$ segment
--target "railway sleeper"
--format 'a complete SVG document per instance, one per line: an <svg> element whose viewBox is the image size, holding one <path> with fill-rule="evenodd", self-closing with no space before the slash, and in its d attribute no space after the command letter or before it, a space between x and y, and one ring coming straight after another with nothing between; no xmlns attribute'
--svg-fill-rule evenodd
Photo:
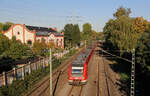
<svg viewBox="0 0 150 96"><path fill-rule="evenodd" d="M82 85L81 80L73 80L73 81L72 85L77 86L78 86Z"/></svg>

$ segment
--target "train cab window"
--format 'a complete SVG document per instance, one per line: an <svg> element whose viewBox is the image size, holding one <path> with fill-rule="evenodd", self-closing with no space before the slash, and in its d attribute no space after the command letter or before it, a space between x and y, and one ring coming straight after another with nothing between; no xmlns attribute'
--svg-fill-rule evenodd
<svg viewBox="0 0 150 96"><path fill-rule="evenodd" d="M83 75L83 67L72 67L72 72L71 70L72 75L76 76L75 75L77 76L78 74L78 76Z"/></svg>
<svg viewBox="0 0 150 96"><path fill-rule="evenodd" d="M82 73L83 70L81 69L72 69L72 73Z"/></svg>

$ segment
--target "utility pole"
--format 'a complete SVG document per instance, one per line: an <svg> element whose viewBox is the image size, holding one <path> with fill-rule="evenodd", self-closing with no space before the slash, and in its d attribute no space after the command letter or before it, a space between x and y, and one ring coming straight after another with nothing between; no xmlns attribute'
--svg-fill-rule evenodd
<svg viewBox="0 0 150 96"><path fill-rule="evenodd" d="M52 56L51 47L50 50L50 55L49 60L50 58L49 62L50 66L50 96L53 96L52 83Z"/></svg>
<svg viewBox="0 0 150 96"><path fill-rule="evenodd" d="M134 96L135 90L135 49L133 49L132 52L132 60L131 73L131 78L130 91L130 96Z"/></svg>

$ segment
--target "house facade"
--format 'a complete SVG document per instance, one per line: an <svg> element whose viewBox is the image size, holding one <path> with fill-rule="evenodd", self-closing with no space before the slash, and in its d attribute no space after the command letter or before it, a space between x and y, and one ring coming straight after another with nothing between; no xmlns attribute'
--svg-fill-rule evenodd
<svg viewBox="0 0 150 96"><path fill-rule="evenodd" d="M36 40L38 41L42 41L42 39L48 44L49 42L53 42L56 48L59 48L57 47L64 49L64 34L62 33L58 33L56 29L55 27L55 29L43 27L31 26L30 26L23 24L16 24L12 25L7 31L4 32L3 30L3 34L9 38L10 39L12 39L13 36L15 36L17 40L18 40L23 43L25 43L29 45L33 45L33 44Z"/></svg>

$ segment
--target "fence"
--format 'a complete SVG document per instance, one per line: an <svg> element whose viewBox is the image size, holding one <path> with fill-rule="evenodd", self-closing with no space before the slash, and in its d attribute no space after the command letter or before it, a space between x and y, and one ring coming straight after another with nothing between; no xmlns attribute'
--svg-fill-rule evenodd
<svg viewBox="0 0 150 96"><path fill-rule="evenodd" d="M39 60L32 63L30 61L29 63L24 65L24 66L18 68L14 68L14 69L7 72L2 72L4 73L0 74L0 87L4 85L4 86L7 85L11 84L14 80L23 80L26 73L30 74L32 71L47 67L48 65L48 60L50 59L46 58L41 58L43 59L39 59Z"/></svg>
<svg viewBox="0 0 150 96"><path fill-rule="evenodd" d="M36 61L33 60L32 63L30 61L29 63L24 65L24 66L18 68L14 68L14 69L7 72L2 72L4 73L0 74L0 87L4 85L4 86L6 85L13 84L11 83L15 80L23 80L26 73L30 74L32 71L47 67L48 65L49 58L44 58L40 59ZM58 53L52 55L56 57L56 58L60 58L66 54L69 53L69 50L63 50L65 51Z"/></svg>

